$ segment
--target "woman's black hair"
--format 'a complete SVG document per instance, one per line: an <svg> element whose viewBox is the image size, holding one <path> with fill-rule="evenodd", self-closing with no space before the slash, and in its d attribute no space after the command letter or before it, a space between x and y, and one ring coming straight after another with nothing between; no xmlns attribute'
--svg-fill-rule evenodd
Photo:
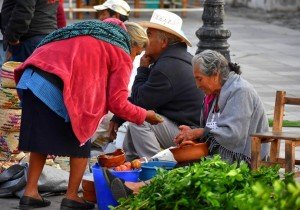
<svg viewBox="0 0 300 210"><path fill-rule="evenodd" d="M122 22L124 22L128 20L129 19L128 16L123 15L118 13L113 10L108 8L107 10L110 16L112 16L118 14L120 15L119 18Z"/></svg>
<svg viewBox="0 0 300 210"><path fill-rule="evenodd" d="M242 73L240 69L240 66L236 63L228 62L228 64L230 71L234 71L236 74L240 75Z"/></svg>

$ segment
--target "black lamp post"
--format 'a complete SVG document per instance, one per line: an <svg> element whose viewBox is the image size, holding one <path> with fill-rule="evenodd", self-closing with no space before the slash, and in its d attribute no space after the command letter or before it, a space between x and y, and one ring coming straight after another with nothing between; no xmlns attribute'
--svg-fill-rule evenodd
<svg viewBox="0 0 300 210"><path fill-rule="evenodd" d="M207 49L215 50L223 54L230 62L229 45L226 40L231 36L231 32L223 27L225 13L224 10L224 0L205 0L203 5L204 9L202 17L203 22L203 26L196 31L196 35L200 40L198 44L197 43L198 48L195 54L197 54Z"/></svg>

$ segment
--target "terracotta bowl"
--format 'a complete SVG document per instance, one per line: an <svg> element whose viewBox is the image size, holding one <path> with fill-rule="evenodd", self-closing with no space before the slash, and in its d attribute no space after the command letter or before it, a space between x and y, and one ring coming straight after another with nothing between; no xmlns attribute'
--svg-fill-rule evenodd
<svg viewBox="0 0 300 210"><path fill-rule="evenodd" d="M171 148L170 151L171 151L173 155L175 160L179 163L195 161L199 160L200 158L208 155L208 145L205 143L197 143L197 144L191 141L185 141L179 146L175 148Z"/></svg>
<svg viewBox="0 0 300 210"><path fill-rule="evenodd" d="M90 202L97 203L96 194L95 192L94 181L88 180L83 179L82 182L83 194L83 198L88 201Z"/></svg>
<svg viewBox="0 0 300 210"><path fill-rule="evenodd" d="M99 155L97 159L98 159L98 162L101 167L105 167L109 168L118 166L124 163L125 161L125 154L123 150L122 149L118 149L112 153L102 154L104 155Z"/></svg>

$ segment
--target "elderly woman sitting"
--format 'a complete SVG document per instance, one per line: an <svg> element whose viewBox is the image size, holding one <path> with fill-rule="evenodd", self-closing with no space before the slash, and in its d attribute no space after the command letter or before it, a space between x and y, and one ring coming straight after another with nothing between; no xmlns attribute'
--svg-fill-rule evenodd
<svg viewBox="0 0 300 210"><path fill-rule="evenodd" d="M193 58L192 62L194 71L194 75L197 86L205 92L206 96L204 100L204 109L200 117L201 128L193 129L183 125L179 127L181 131L175 138L175 141L178 145L184 141L206 141L209 145L209 151L211 155L216 154L220 154L222 158L230 162L239 161L243 160L250 163L250 158L251 142L250 137L251 133L264 132L268 130L268 121L264 109L263 104L253 86L241 77L240 67L227 61L220 53L210 50L205 50ZM262 158L268 155L270 145L266 144L262 148Z"/></svg>

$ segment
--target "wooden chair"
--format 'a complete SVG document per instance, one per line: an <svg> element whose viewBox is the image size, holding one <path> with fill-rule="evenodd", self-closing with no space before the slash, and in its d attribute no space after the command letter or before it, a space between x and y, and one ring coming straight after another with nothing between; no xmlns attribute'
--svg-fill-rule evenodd
<svg viewBox="0 0 300 210"><path fill-rule="evenodd" d="M285 168L285 172L295 172L295 177L296 176L300 176L300 171L296 172L295 171L295 162L298 166L300 164L300 160L295 160L295 147L300 146L300 132L282 132L282 128L284 112L286 104L293 105L300 105L300 98L287 97L285 91L277 91L276 95L273 126L272 132L258 133L251 135L252 140L251 151L251 170L257 170L261 165L269 166L279 164L283 168ZM270 157L268 161L262 161L260 151L261 153L261 143L267 143L271 141ZM279 158L280 144L281 140L285 141L285 158Z"/></svg>

